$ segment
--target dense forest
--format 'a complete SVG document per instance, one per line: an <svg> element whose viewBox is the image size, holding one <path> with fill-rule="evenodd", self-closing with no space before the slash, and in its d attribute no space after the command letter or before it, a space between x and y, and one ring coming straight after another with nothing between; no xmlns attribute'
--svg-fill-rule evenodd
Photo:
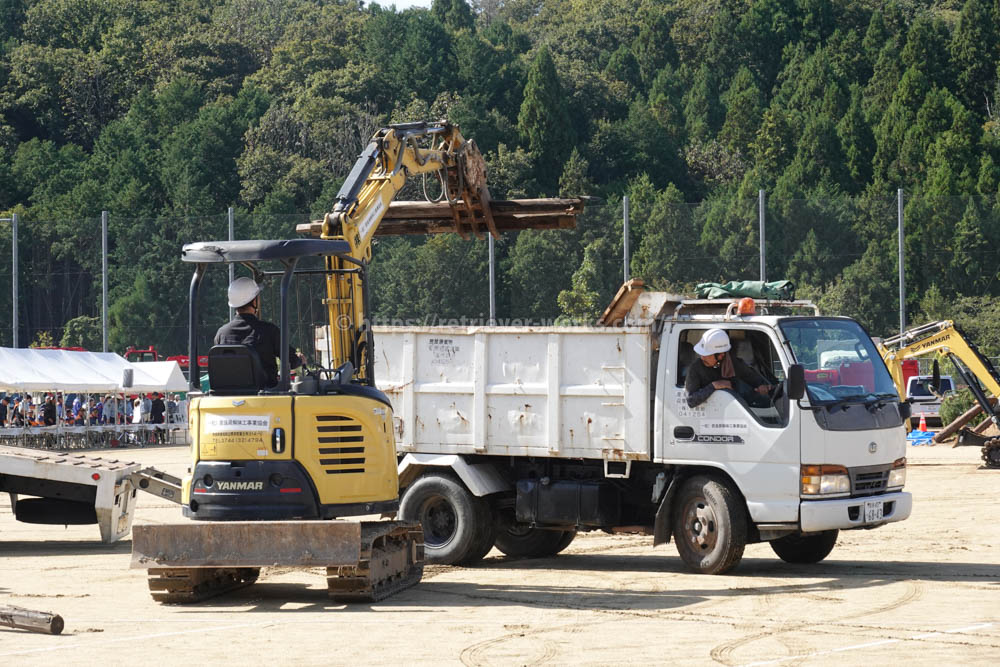
<svg viewBox="0 0 1000 667"><path fill-rule="evenodd" d="M657 288L684 291L705 280L753 279L758 276L757 192L767 191L767 277L794 280L799 296L817 299L826 312L857 316L877 335L897 327L896 191L905 189L907 309L910 320L949 317L964 323L990 352L1000 351L997 247L1000 240L1000 122L997 118L1000 0L434 0L430 9L398 10L342 0L0 0L0 217L19 214L20 339L100 347L102 209L109 211L111 346L153 343L172 354L184 350L188 272L178 259L181 243L227 235L226 209L235 207L238 238L289 238L296 224L327 212L342 181L373 130L387 123L447 117L477 142L487 157L494 197L598 196L573 231L522 232L497 241L497 315L503 320L592 319L622 282L622 197L631 198L631 273ZM478 318L488 314L487 244L442 236L379 239L373 260L374 302L379 321ZM11 234L2 222L0 284L10 285ZM409 183L401 198L421 198L421 183ZM0 312L10 313L11 292L2 288ZM10 323L0 331L0 344L11 344Z"/></svg>

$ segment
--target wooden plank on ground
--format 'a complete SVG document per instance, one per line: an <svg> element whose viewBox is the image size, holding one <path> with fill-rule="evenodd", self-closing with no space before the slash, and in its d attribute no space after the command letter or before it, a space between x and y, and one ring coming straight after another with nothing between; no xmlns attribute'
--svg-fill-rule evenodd
<svg viewBox="0 0 1000 667"><path fill-rule="evenodd" d="M977 404L972 407L936 434L933 438L934 443L940 443L953 435L970 421L982 412L982 408ZM997 400L994 396L988 399L992 406L996 405Z"/></svg>

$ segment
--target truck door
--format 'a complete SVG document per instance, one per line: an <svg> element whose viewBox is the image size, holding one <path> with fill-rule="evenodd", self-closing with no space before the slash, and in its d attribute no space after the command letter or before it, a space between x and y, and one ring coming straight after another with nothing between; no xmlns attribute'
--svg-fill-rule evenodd
<svg viewBox="0 0 1000 667"><path fill-rule="evenodd" d="M774 400L747 392L741 397L736 391L717 390L704 402L694 408L688 405L685 383L688 369L702 360L694 351L694 346L712 325L702 324L688 326L676 325L671 334L676 342L666 360L664 402L663 460L667 462L710 465L728 471L747 498L752 517L756 521L797 521L800 423L797 405L782 394ZM780 385L785 377L786 362L778 351L772 331L765 327L724 327L731 338L731 354L762 375L769 384Z"/></svg>

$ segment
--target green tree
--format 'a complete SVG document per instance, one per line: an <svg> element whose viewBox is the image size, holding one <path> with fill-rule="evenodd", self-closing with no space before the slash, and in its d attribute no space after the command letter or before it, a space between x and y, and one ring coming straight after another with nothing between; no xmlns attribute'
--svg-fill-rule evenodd
<svg viewBox="0 0 1000 667"><path fill-rule="evenodd" d="M471 31L474 27L474 18L471 9L465 0L433 0L431 7L431 13L445 26L451 31L467 30Z"/></svg>
<svg viewBox="0 0 1000 667"><path fill-rule="evenodd" d="M698 70L691 86L684 98L684 105L685 125L687 136L693 139L707 140L713 138L719 129L723 119L722 109L719 98L717 79L708 65L702 65Z"/></svg>
<svg viewBox="0 0 1000 667"><path fill-rule="evenodd" d="M850 88L851 101L846 113L837 125L837 132L840 139L845 161L845 165L852 181L851 191L856 193L861 191L871 178L872 169L871 165L875 150L875 145L873 133L864 116L862 104L862 90L859 84L854 83Z"/></svg>
<svg viewBox="0 0 1000 667"><path fill-rule="evenodd" d="M529 70L524 92L524 98L518 117L518 128L529 150L534 156L538 167L537 178L550 191L554 191L562 166L574 143L565 97L552 59L547 48L542 47L536 55Z"/></svg>
<svg viewBox="0 0 1000 667"><path fill-rule="evenodd" d="M69 320L64 324L62 336L59 345L63 347L82 347L91 351L101 351L103 344L103 336L100 318L83 315Z"/></svg>
<svg viewBox="0 0 1000 667"><path fill-rule="evenodd" d="M995 3L984 0L967 0L963 6L957 27L952 34L950 45L950 53L957 72L955 83L955 90L967 107L981 115L996 79L996 62L998 55L998 37L996 24L992 15Z"/></svg>
<svg viewBox="0 0 1000 667"><path fill-rule="evenodd" d="M558 302L562 315L576 322L594 322L610 301L621 283L621 264L614 265L615 249L606 237L591 241L585 248L583 259L579 267L573 274L570 289L561 291L558 296Z"/></svg>
<svg viewBox="0 0 1000 667"><path fill-rule="evenodd" d="M729 88L722 97L722 101L726 108L726 118L719 135L719 140L731 149L747 151L755 136L763 111L763 96L749 68L742 67L733 78Z"/></svg>
<svg viewBox="0 0 1000 667"><path fill-rule="evenodd" d="M697 267L697 260L691 259L698 254L698 243L700 232L694 218L694 208L684 203L682 193L671 184L657 196L649 216L642 226L642 236L631 262L632 276L643 278L647 285L664 288L692 282L692 271Z"/></svg>

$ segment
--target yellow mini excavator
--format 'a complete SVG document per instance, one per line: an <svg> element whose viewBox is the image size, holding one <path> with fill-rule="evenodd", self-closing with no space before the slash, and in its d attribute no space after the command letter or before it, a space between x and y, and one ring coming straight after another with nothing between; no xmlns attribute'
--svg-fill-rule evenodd
<svg viewBox="0 0 1000 667"><path fill-rule="evenodd" d="M950 360L985 414L995 426L1000 427L1000 417L988 397L988 393L1000 398L1000 375L989 360L949 319L916 327L882 341L878 345L878 350L886 364L895 383L901 399L906 399L906 390L902 364L904 360L928 356L943 357ZM959 436L961 445L963 439L975 440L976 445L982 445L982 458L987 468L1000 468L1000 438L984 438L970 433L964 428ZM932 385L937 385L940 374L935 358Z"/></svg>
<svg viewBox="0 0 1000 667"><path fill-rule="evenodd" d="M424 174L438 177L457 233L486 229L495 235L483 158L476 147L447 122L393 125L378 131L356 163L339 192L334 210L322 222L321 237L280 240L199 242L183 247L182 259L195 267L190 289L190 359L198 358L199 291L207 271L213 266L244 265L259 279L280 279L280 357L278 384L269 388L256 352L247 346L216 346L207 351L211 390L201 393L196 372L191 375L190 427L193 461L183 481L154 473L139 481L165 497L177 498L190 521L164 525L136 525L133 530L133 567L147 568L153 598L163 602L191 602L254 583L262 566L326 567L331 598L376 601L419 582L423 565L422 533L419 524L396 521L339 521L334 518L373 514L392 515L399 503L391 402L374 385L367 271L373 237L392 200L409 176ZM289 352L289 299L297 275L323 273L326 305L332 340L329 368L291 378ZM322 257L322 269L297 268L306 257Z"/></svg>

